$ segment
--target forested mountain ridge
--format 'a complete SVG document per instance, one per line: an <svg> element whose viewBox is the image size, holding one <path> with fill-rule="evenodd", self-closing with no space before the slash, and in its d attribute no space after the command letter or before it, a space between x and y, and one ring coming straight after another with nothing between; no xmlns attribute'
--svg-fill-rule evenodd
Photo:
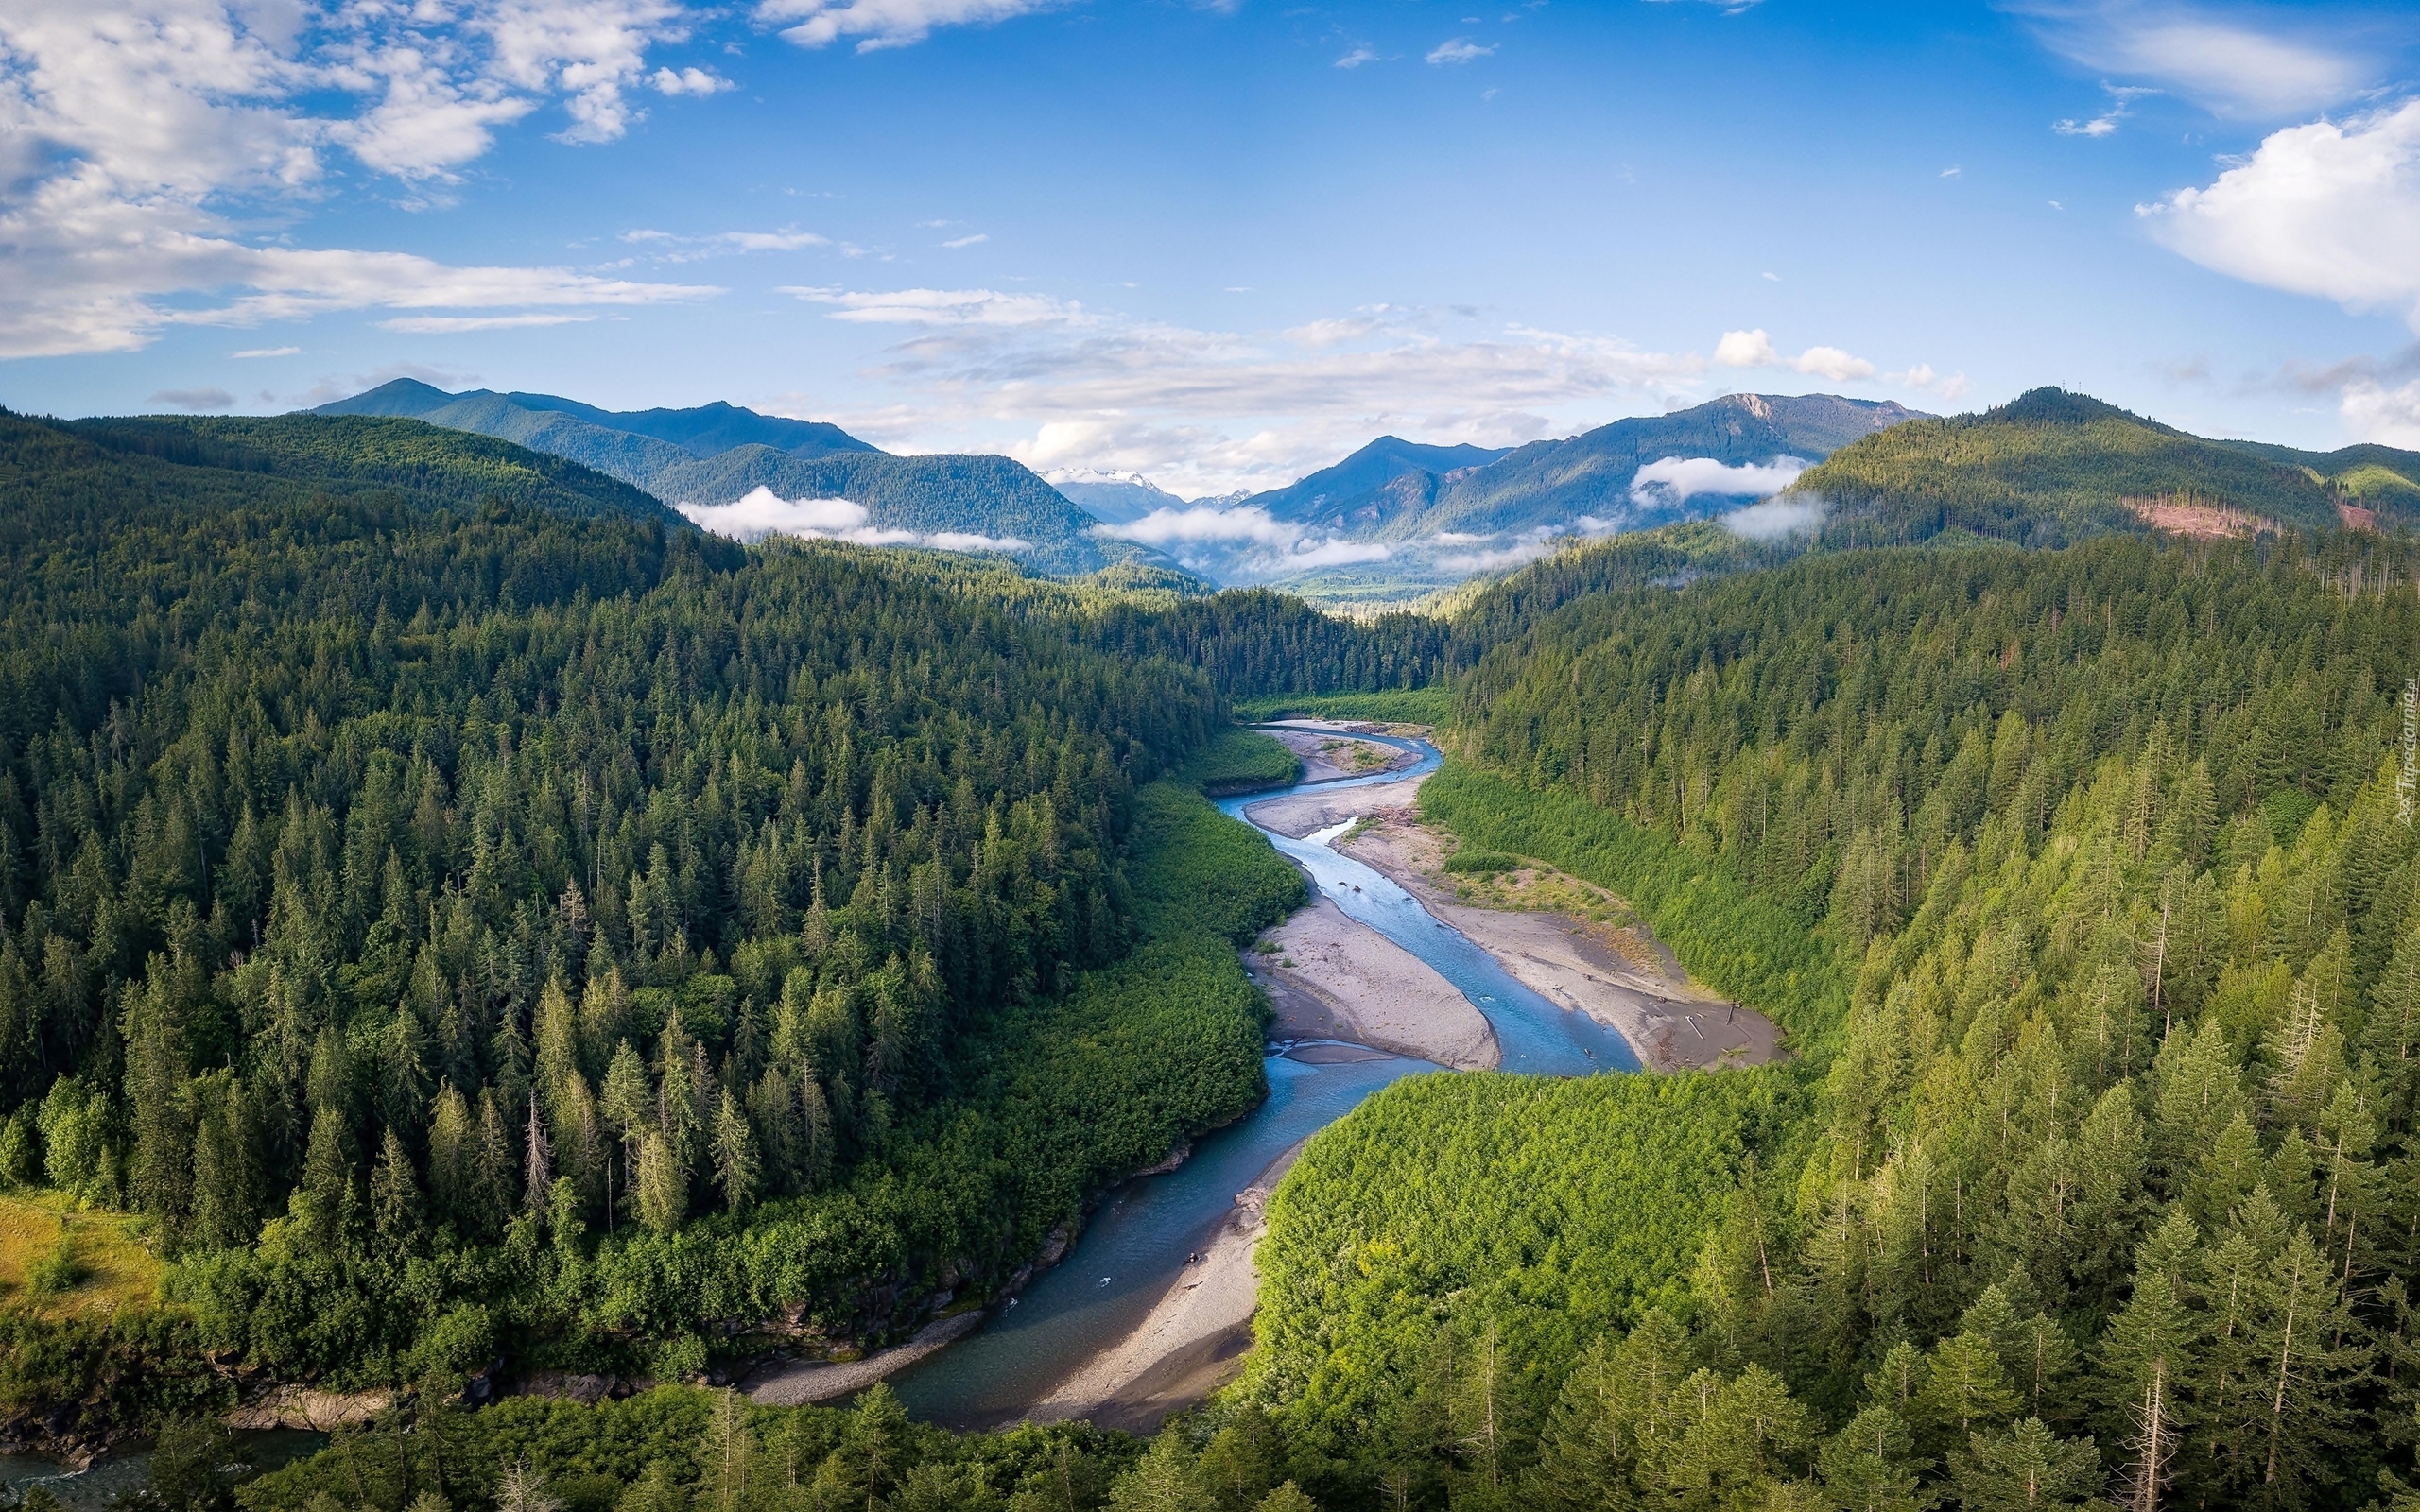
<svg viewBox="0 0 2420 1512"><path fill-rule="evenodd" d="M721 404L683 410L611 412L553 396L475 392L455 394L400 378L365 393L319 407L320 416L369 413L411 417L435 425L495 436L536 451L572 458L678 506L729 505L762 487L785 501L844 499L864 508L873 530L1022 541L1019 556L1046 572L1079 576L1113 562L1150 559L1150 554L1126 543L1095 540L1091 516L1022 465L1001 456L940 455L897 456L872 447L834 426L767 416Z"/></svg>
<svg viewBox="0 0 2420 1512"><path fill-rule="evenodd" d="M1488 454L1474 448L1416 448L1386 437L1336 467L1251 501L1289 518L1359 537L1409 541L1446 531L1486 537L1543 527L1568 530L1582 516L1632 527L1662 523L1672 514L1641 508L1630 495L1639 466L1666 458L1709 458L1730 465L1763 465L1791 455L1807 461L1916 414L1893 403L1851 400L1833 396L1729 395L1672 414L1620 420L1576 436ZM1386 474L1351 491L1327 481L1356 482L1374 470Z"/></svg>
<svg viewBox="0 0 2420 1512"><path fill-rule="evenodd" d="M321 405L313 413L339 415L369 414L414 418L453 428L503 434L491 426L533 422L527 417L561 416L570 421L669 443L696 456L709 456L740 445L764 445L789 455L809 457L835 452L879 452L833 424L765 415L719 401L686 408L658 408L643 411L611 411L561 396L484 390L452 393L403 377L347 399Z"/></svg>
<svg viewBox="0 0 2420 1512"><path fill-rule="evenodd" d="M1633 1137L1593 1125L1630 1115L1584 1086L1388 1091L1309 1149L1274 1203L1256 1400L1285 1422L1305 1486L1400 1485L1403 1498L1545 1506L2083 1506L2406 1507L2413 1465L2411 1272L2419 1263L2420 843L2397 810L2398 692L2420 664L2420 610L2401 546L2345 534L2260 546L2117 537L2050 553L1990 547L1811 554L1770 572L1578 597L1487 655L1458 693L1455 763L1422 800L1474 843L1531 851L1629 894L1696 974L1785 1014L1802 1059L1741 1075L1677 1143L1667 1113ZM1599 1205L1657 1212L1654 1183L1682 1194L1728 1143L1739 1177L1695 1250L1622 1259ZM1813 1095L1756 1138L1724 1132L1759 1082L1781 1080ZM1836 953L1838 969L1789 981L1772 968L1806 943ZM1498 1184L1479 1158L1494 1148L1521 1174Z"/></svg>
<svg viewBox="0 0 2420 1512"><path fill-rule="evenodd" d="M1432 490L1440 476L1494 463L1509 454L1510 448L1484 448L1470 444L1436 445L1414 443L1384 435L1332 466L1314 472L1285 488L1255 494L1242 502L1267 510L1273 518L1333 528L1358 530L1370 524L1361 517L1368 496L1401 479L1409 479L1417 491Z"/></svg>
<svg viewBox="0 0 2420 1512"><path fill-rule="evenodd" d="M2147 509L2169 502L2216 515L2230 509L2253 522L2314 531L2338 526L2338 499L2358 497L2394 512L2420 507L2420 490L2399 492L2394 478L2420 474L2420 455L2364 448L2327 455L2204 439L2082 395L2043 387L1984 413L1910 422L1845 448L1799 479L1797 490L1832 505L1835 538L1867 543L1916 541L1948 529L2037 545L2060 545L2101 531L2144 529ZM2314 466L2342 458L2345 465L2331 473Z"/></svg>
<svg viewBox="0 0 2420 1512"><path fill-rule="evenodd" d="M1232 945L1299 896L1300 881L1268 851L1220 849L1230 821L1150 778L1206 741L1224 707L1202 675L1157 656L1107 657L1084 645L1073 590L920 556L788 542L747 550L689 528L626 486L479 438L390 419L131 424L148 451L108 452L76 428L9 419L0 697L0 1176L142 1214L170 1265L164 1310L112 1327L0 1312L0 1412L210 1403L230 1389L200 1351L286 1380L393 1381L493 1356L690 1374L731 1328L768 1327L835 1346L913 1322L933 1295L997 1283L1097 1189L1261 1095L1257 1005ZM321 486L258 443L272 436L394 441L408 486Z"/></svg>
<svg viewBox="0 0 2420 1512"><path fill-rule="evenodd" d="M1625 419L1564 440L1530 443L1477 472L1462 475L1442 489L1434 506L1412 521L1398 521L1390 537L1446 531L1490 534L1550 525L1566 527L1582 514L1627 529L1689 516L1638 506L1630 495L1639 466L1666 458L1709 458L1730 465L1769 464L1785 455L1811 461L1919 415L1893 402L1859 401L1829 395L1798 396L1733 394L1667 415Z"/></svg>

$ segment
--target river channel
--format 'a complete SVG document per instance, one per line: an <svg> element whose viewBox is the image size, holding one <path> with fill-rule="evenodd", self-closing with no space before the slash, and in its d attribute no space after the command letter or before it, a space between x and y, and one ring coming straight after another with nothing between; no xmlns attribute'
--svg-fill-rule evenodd
<svg viewBox="0 0 2420 1512"><path fill-rule="evenodd" d="M1125 1183L1094 1214L1071 1253L975 1333L893 1377L892 1384L914 1416L957 1429L993 1427L1019 1420L1096 1354L1133 1330L1229 1214L1236 1195L1296 1143L1349 1111L1374 1091L1406 1075L1437 1070L1427 1061L1392 1056L1313 1063L1290 1046L1274 1046L1267 1063L1270 1096L1243 1119L1199 1141L1191 1157L1175 1171ZM1517 981L1479 946L1437 919L1392 879L1329 847L1339 829L1296 840L1254 825L1344 912L1419 956L1465 995L1494 1026L1505 1071L1558 1075L1638 1069L1636 1055L1617 1032L1557 1005ZM1363 736L1420 755L1418 765L1379 774L1235 796L1219 802L1220 810L1251 823L1246 808L1297 792L1326 793L1432 772L1443 759L1426 741Z"/></svg>

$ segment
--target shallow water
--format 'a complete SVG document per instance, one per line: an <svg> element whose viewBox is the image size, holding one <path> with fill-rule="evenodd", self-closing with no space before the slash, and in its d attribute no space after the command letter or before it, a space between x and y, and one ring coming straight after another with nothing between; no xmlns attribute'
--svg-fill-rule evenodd
<svg viewBox="0 0 2420 1512"><path fill-rule="evenodd" d="M1635 1053L1619 1033L1577 1011L1564 1009L1516 980L1483 948L1433 917L1407 890L1369 866L1338 853L1328 845L1347 825L1297 839L1261 830L1279 850L1297 862L1347 916L1378 931L1431 966L1478 1007L1495 1029L1504 1071L1565 1075L1640 1069ZM1417 765L1394 772L1287 790L1326 792L1401 779L1435 769L1442 758L1427 743L1391 737L1367 736L1424 755ZM1221 810L1250 822L1243 810L1285 794L1259 793L1219 800Z"/></svg>
<svg viewBox="0 0 2420 1512"><path fill-rule="evenodd" d="M1340 1116L1378 1088L1406 1075L1436 1069L1424 1061L1392 1056L1341 1063L1310 1064L1279 1055L1266 1062L1270 1095L1245 1118L1197 1142L1193 1155L1174 1172L1128 1182L1093 1214L1073 1250L977 1332L891 1378L893 1385L915 1417L959 1429L1015 1422L1089 1359L1140 1324L1193 1251L1203 1250L1242 1190L1291 1145Z"/></svg>
<svg viewBox="0 0 2420 1512"><path fill-rule="evenodd" d="M148 1478L150 1455L148 1447L133 1447L105 1456L81 1472L72 1471L59 1461L36 1454L0 1454L0 1500L18 1501L37 1484L46 1488L73 1512L100 1512L112 1499L141 1488ZM325 1446L327 1435L308 1431L274 1430L232 1434L232 1448L246 1475L275 1469Z"/></svg>
<svg viewBox="0 0 2420 1512"><path fill-rule="evenodd" d="M1204 1248L1241 1190L1294 1143L1349 1111L1373 1091L1403 1076L1437 1069L1426 1061L1390 1056L1313 1064L1277 1053L1266 1062L1270 1096L1237 1123L1204 1138L1178 1171L1126 1183L1094 1214L1070 1254L977 1332L894 1376L891 1383L915 1417L955 1428L989 1427L1018 1420L1092 1357L1140 1324L1194 1251ZM1507 1071L1568 1075L1638 1068L1638 1058L1618 1033L1558 1005L1519 983L1478 946L1431 917L1409 894L1375 869L1334 852L1321 836L1295 839L1260 831L1347 914L1413 952L1465 994L1494 1026ZM1321 792L1396 781L1435 769L1442 756L1426 742L1371 736L1423 756L1414 766L1378 774L1228 798L1218 806L1237 818L1252 805L1298 792Z"/></svg>

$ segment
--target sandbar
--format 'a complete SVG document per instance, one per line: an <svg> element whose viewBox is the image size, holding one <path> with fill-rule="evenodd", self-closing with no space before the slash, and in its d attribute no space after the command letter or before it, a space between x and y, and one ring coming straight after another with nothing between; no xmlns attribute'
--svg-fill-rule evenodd
<svg viewBox="0 0 2420 1512"><path fill-rule="evenodd" d="M1147 1434L1154 1432L1168 1414L1195 1404L1239 1374L1251 1342L1258 1280L1253 1250L1265 1230L1265 1208L1270 1193L1304 1146L1298 1141L1240 1193L1199 1260L1184 1268L1138 1327L1096 1355L1034 1408L1031 1421L1088 1419L1097 1426Z"/></svg>
<svg viewBox="0 0 2420 1512"><path fill-rule="evenodd" d="M1521 907L1523 893L1538 893L1624 917L1630 911L1606 891L1537 864L1478 885L1442 870L1451 843L1407 806L1369 811L1360 829L1339 843L1338 850L1397 881L1431 913L1488 951L1518 980L1563 1006L1580 1010L1623 1034L1650 1069L1661 1072L1768 1063L1783 1055L1778 1029L1764 1016L1693 981L1642 920L1625 917L1617 923L1554 909ZM1486 907L1456 896L1456 885L1468 885Z"/></svg>
<svg viewBox="0 0 2420 1512"><path fill-rule="evenodd" d="M1348 819L1412 804L1428 773L1390 782L1374 783L1324 792L1301 792L1247 805L1243 813L1250 821L1290 838L1301 838Z"/></svg>
<svg viewBox="0 0 2420 1512"><path fill-rule="evenodd" d="M1332 900L1323 896L1260 936L1274 951L1264 954L1257 947L1244 955L1247 971L1268 993L1277 1015L1271 1038L1346 1040L1421 1058L1456 1070L1495 1069L1501 1061L1493 1028L1470 1000L1426 963L1375 930L1350 919Z"/></svg>
<svg viewBox="0 0 2420 1512"><path fill-rule="evenodd" d="M1360 727L1333 721L1290 720L1257 727L1290 748L1305 764L1301 782L1315 783L1370 775L1416 764L1422 753L1357 737Z"/></svg>
<svg viewBox="0 0 2420 1512"><path fill-rule="evenodd" d="M979 1308L935 1320L905 1343L855 1361L830 1363L790 1360L771 1362L752 1372L741 1384L751 1400L769 1406L791 1406L826 1401L851 1395L923 1359L979 1327L987 1314Z"/></svg>

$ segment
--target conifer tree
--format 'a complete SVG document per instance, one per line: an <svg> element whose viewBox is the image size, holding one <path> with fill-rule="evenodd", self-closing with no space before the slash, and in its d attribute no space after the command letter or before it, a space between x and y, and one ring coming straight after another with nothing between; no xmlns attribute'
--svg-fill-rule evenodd
<svg viewBox="0 0 2420 1512"><path fill-rule="evenodd" d="M383 1131L380 1154L371 1181L371 1214L374 1231L390 1246L402 1245L417 1232L421 1219L420 1195L408 1154L396 1131L391 1126Z"/></svg>

